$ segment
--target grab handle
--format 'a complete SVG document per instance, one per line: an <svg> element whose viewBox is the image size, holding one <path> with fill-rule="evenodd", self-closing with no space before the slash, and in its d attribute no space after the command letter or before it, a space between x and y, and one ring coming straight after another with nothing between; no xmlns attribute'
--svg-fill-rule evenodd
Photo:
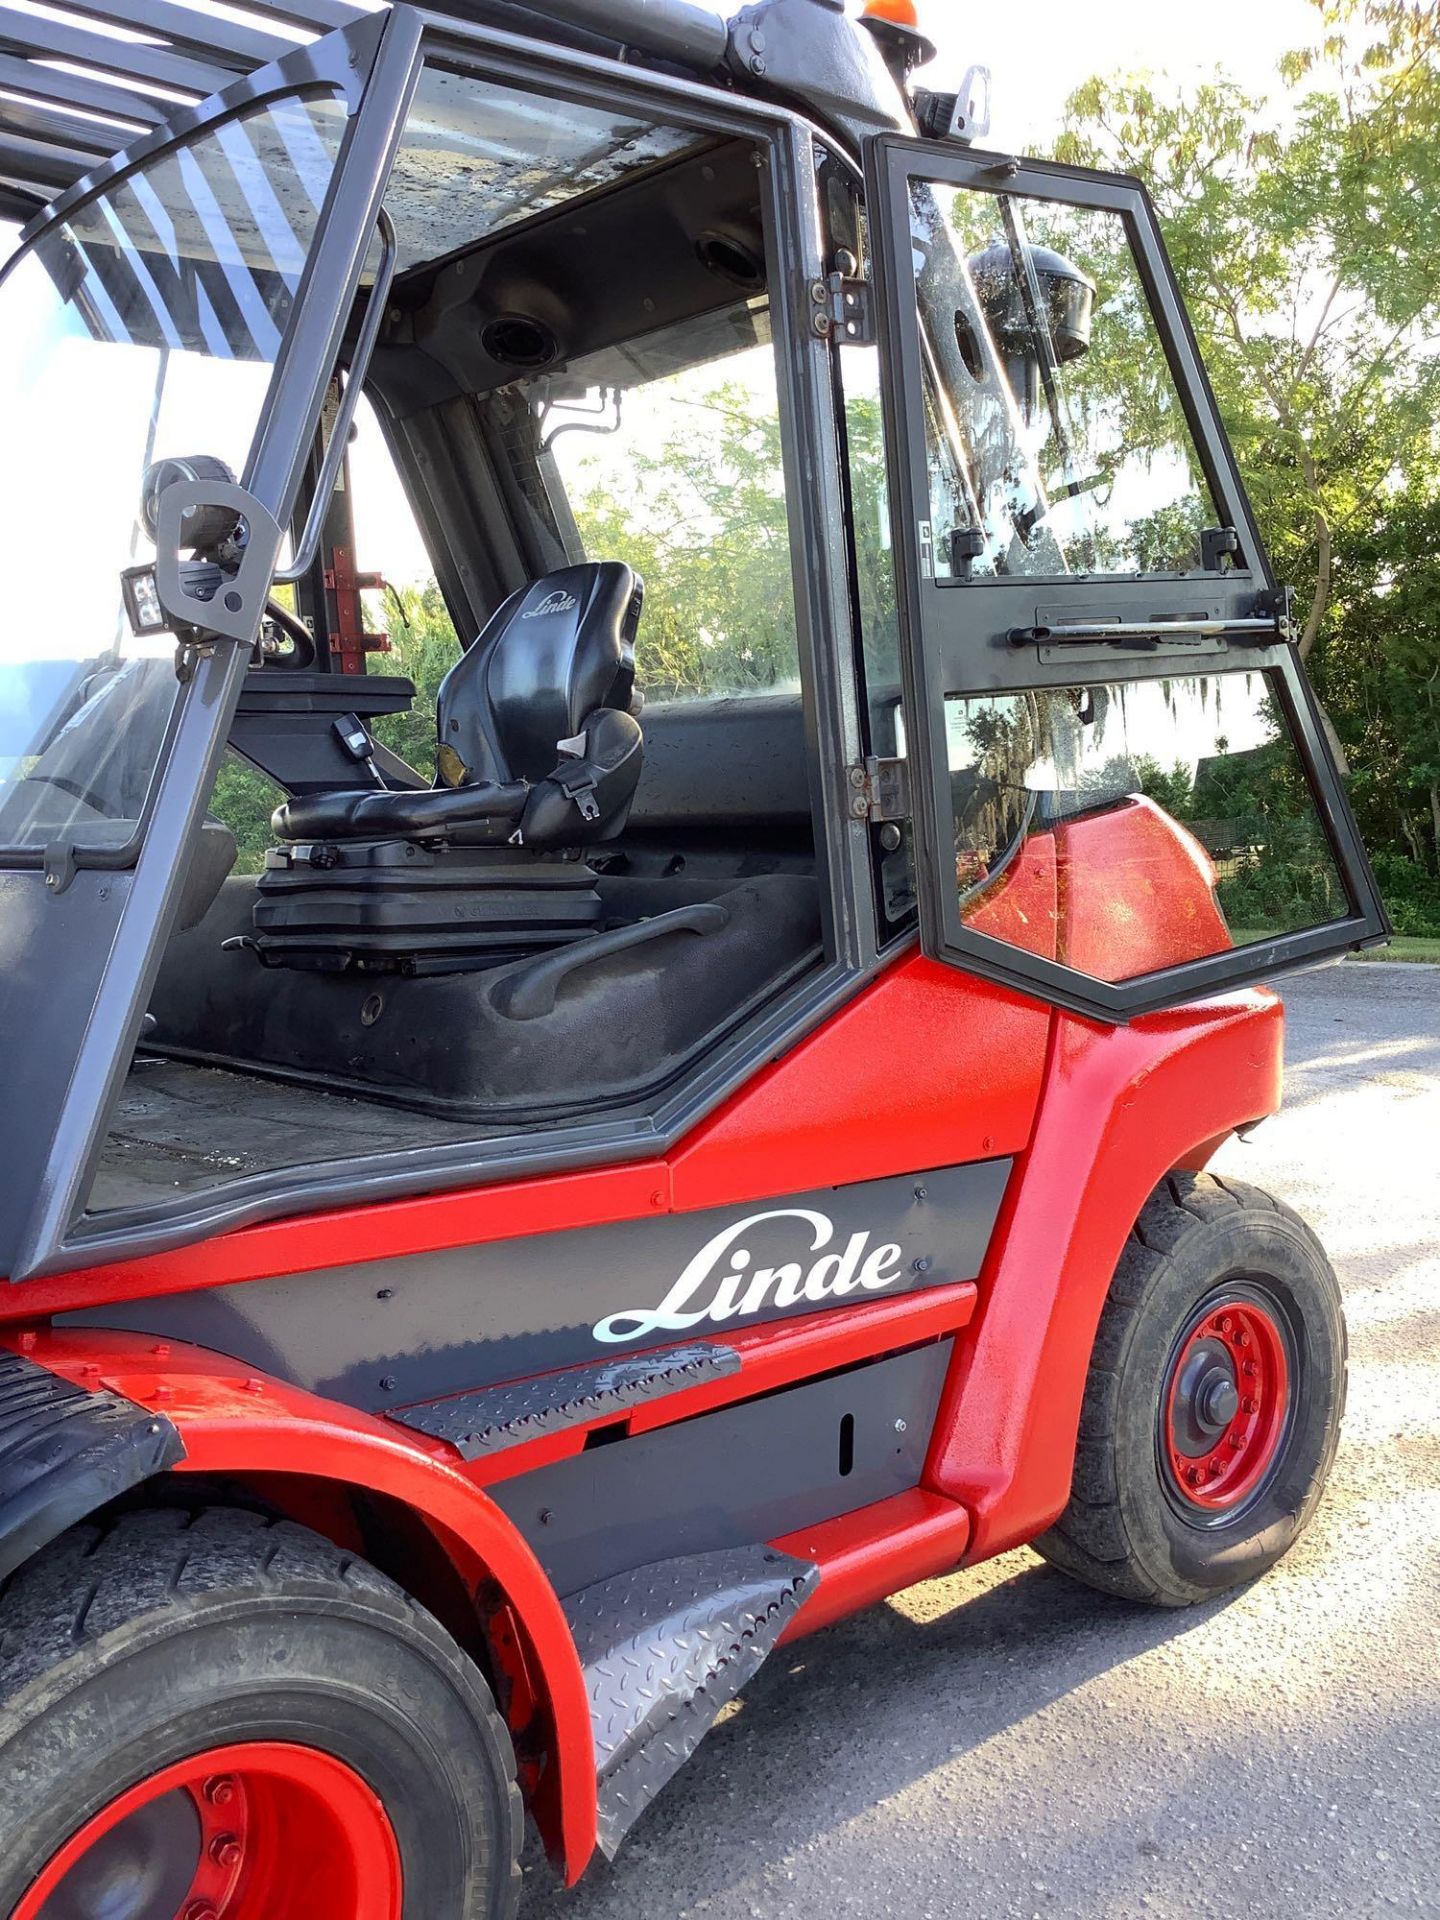
<svg viewBox="0 0 1440 1920"><path fill-rule="evenodd" d="M538 960L520 974L500 983L491 999L502 1016L515 1020L530 1020L554 1011L559 985L566 977L591 963L640 946L669 933L688 932L702 935L718 931L729 923L729 910L716 903L700 903L578 942Z"/></svg>

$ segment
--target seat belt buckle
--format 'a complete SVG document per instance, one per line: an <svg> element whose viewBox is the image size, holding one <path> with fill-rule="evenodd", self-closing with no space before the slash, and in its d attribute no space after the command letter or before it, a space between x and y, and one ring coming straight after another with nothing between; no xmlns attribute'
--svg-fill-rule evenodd
<svg viewBox="0 0 1440 1920"><path fill-rule="evenodd" d="M566 793L576 806L583 820L591 824L602 816L596 795L597 783L594 773L585 762L572 762L558 768L550 778Z"/></svg>

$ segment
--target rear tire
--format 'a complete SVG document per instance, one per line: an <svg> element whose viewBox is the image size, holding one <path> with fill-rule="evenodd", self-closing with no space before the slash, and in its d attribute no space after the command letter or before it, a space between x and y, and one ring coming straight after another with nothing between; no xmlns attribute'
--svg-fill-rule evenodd
<svg viewBox="0 0 1440 1920"><path fill-rule="evenodd" d="M1090 1586L1128 1599L1169 1606L1194 1604L1259 1576L1294 1544L1318 1506L1335 1454L1345 1401L1347 1344L1339 1287L1318 1238L1290 1209L1257 1188L1207 1175L1175 1174L1152 1195L1124 1250L1103 1310L1086 1385L1071 1497L1061 1520L1034 1544L1050 1563Z"/></svg>
<svg viewBox="0 0 1440 1920"><path fill-rule="evenodd" d="M511 1920L518 1895L522 1813L509 1737L479 1671L436 1622L374 1568L300 1527L262 1515L217 1508L196 1514L147 1510L72 1532L16 1575L0 1600L0 1792L5 1844L0 1853L0 1913L23 1920L171 1920L175 1912L246 1920Z"/></svg>

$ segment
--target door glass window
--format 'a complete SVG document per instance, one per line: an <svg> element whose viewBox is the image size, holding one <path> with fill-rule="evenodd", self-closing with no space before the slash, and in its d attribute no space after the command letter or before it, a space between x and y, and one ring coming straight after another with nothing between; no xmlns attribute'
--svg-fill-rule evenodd
<svg viewBox="0 0 1440 1920"><path fill-rule="evenodd" d="M1112 983L1347 918L1352 911L1281 706L1278 684L1266 673L1231 671L1204 677L1165 678L947 699L946 718L954 825L955 880L965 927Z"/></svg>
<svg viewBox="0 0 1440 1920"><path fill-rule="evenodd" d="M913 258L931 377L926 416L936 578L1166 573L1201 567L1200 532L1218 519L1137 265L1126 221L1118 212L913 180L910 191Z"/></svg>

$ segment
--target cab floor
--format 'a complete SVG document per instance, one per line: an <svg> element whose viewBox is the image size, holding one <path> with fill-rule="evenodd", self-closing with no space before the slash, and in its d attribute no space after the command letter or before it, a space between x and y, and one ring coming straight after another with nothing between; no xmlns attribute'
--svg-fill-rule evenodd
<svg viewBox="0 0 1440 1920"><path fill-rule="evenodd" d="M476 1139L475 1123L458 1123L243 1073L142 1056L131 1069L102 1152L87 1210L91 1214L149 1208L251 1176L316 1162L350 1159Z"/></svg>

